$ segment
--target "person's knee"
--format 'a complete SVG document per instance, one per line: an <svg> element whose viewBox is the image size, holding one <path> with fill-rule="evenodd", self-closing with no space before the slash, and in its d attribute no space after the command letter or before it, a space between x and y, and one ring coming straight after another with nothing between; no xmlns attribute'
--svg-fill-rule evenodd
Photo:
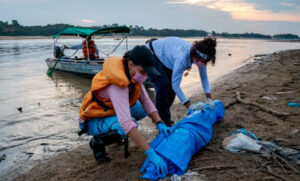
<svg viewBox="0 0 300 181"><path fill-rule="evenodd" d="M147 115L147 114L144 110L140 102L138 102L130 108L131 114L131 116L135 118L137 120L139 120L144 119Z"/></svg>

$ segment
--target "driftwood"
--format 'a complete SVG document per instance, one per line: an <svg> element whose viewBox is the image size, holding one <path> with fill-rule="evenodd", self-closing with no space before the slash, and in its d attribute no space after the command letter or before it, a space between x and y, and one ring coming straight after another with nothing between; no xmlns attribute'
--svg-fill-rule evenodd
<svg viewBox="0 0 300 181"><path fill-rule="evenodd" d="M262 169L262 171L266 172L267 173L271 174L271 175L281 179L285 181L289 181L288 180L276 174L269 170Z"/></svg>
<svg viewBox="0 0 300 181"><path fill-rule="evenodd" d="M224 105L225 109L227 109L233 105L239 102L237 100L233 100L235 101L232 101L226 104L225 103L225 107Z"/></svg>
<svg viewBox="0 0 300 181"><path fill-rule="evenodd" d="M272 109L266 107L262 105L255 102L252 102L241 99L240 94L240 93L238 90L236 93L237 101L244 104L249 105L255 106L266 112L267 112L276 116L287 116L290 114L288 113L284 113L276 111Z"/></svg>
<svg viewBox="0 0 300 181"><path fill-rule="evenodd" d="M273 154L276 160L276 158L279 158L281 160L293 170L298 174L300 174L300 172L294 167L286 160L277 154L273 151L271 149L271 151Z"/></svg>
<svg viewBox="0 0 300 181"><path fill-rule="evenodd" d="M242 165L217 165L215 166L206 166L193 169L193 171L198 171L212 169L221 169L232 168L236 168Z"/></svg>
<svg viewBox="0 0 300 181"><path fill-rule="evenodd" d="M279 92L275 93L276 95L287 94L295 92L296 91L287 91L285 92Z"/></svg>
<svg viewBox="0 0 300 181"><path fill-rule="evenodd" d="M286 167L288 167L292 170L296 172L298 174L300 174L300 171L298 170L289 163L286 159L282 157L278 154L276 153L272 150L264 146L262 146L263 148L271 152L272 155L271 155L274 160L278 162L276 163L279 163L279 159L280 160L288 166ZM279 165L283 167L283 165L281 164Z"/></svg>
<svg viewBox="0 0 300 181"><path fill-rule="evenodd" d="M273 161L268 161L258 166L258 167L262 168L260 167L264 167L271 163Z"/></svg>
<svg viewBox="0 0 300 181"><path fill-rule="evenodd" d="M223 158L219 156L220 157L206 157L198 159L192 160L191 162L205 161L207 160L216 159Z"/></svg>
<svg viewBox="0 0 300 181"><path fill-rule="evenodd" d="M276 156L274 159L279 165L282 169L285 174L287 174L287 172L283 165L281 164L279 160L277 160Z"/></svg>

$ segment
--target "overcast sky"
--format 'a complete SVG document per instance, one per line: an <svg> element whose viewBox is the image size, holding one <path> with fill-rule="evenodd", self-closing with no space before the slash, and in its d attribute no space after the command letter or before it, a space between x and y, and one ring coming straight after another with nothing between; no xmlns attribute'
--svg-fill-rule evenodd
<svg viewBox="0 0 300 181"><path fill-rule="evenodd" d="M291 33L300 35L300 0L0 0L0 21L10 21L15 18L21 25L42 25L60 23L88 26L118 23L122 25L134 25L156 28L198 29L208 31L236 33L252 32L268 34Z"/></svg>

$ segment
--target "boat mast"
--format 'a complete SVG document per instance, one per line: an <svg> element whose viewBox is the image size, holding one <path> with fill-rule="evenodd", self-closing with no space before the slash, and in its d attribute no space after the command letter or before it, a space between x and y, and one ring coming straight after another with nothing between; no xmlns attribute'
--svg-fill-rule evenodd
<svg viewBox="0 0 300 181"><path fill-rule="evenodd" d="M87 42L88 37L87 36L85 40L86 44L88 57L88 61L90 61L89 49L88 40Z"/></svg>

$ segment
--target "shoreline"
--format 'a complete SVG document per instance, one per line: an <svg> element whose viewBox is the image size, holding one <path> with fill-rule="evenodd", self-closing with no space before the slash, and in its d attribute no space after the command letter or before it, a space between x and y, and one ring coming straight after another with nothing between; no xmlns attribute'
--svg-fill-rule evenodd
<svg viewBox="0 0 300 181"><path fill-rule="evenodd" d="M234 169L222 170L207 170L200 172L209 180L219 180L223 178L230 180L258 180L271 176L255 167L267 161L267 160L257 155L252 154L238 155L222 150L221 145L222 141L230 132L242 127L254 133L262 139L271 141L276 139L283 138L286 145L297 145L300 132L292 133L295 129L300 130L300 123L296 121L300 119L300 113L299 108L291 108L286 106L287 102L295 101L300 102L300 76L299 72L300 66L300 50L289 50L271 54L267 56L262 60L247 64L236 70L215 81L212 86L212 91L213 97L223 101L224 105L227 107L225 118L214 126L214 134L210 144L197 153L192 159L188 169L191 169L211 165L224 165L230 163L247 166ZM132 154L128 159L123 158L123 147L113 145L108 147L108 151L113 161L101 165L97 165L87 144L81 146L68 152L60 154L51 158L47 161L41 163L24 174L17 176L16 180L48 180L52 179L57 180L93 180L101 178L104 180L136 180L140 178L139 169L146 157L131 140L129 150ZM250 100L265 105L279 111L293 113L283 119L264 112L254 107L234 103L236 91L240 91L244 99ZM148 118L140 122L140 129L147 141L151 141L157 133L156 129ZM185 115L186 109L180 104L172 105L172 119L178 121ZM268 165L280 175L288 179L295 180L300 179L298 175L289 170L287 176L276 166L276 162L273 162ZM196 95L191 96L192 103L197 101L204 100L204 95ZM262 98L264 96L277 96L277 101L269 101ZM205 161L196 162L194 161L203 157L212 158ZM279 92L287 92L292 91L294 93L276 94ZM300 169L298 165L296 168Z"/></svg>

